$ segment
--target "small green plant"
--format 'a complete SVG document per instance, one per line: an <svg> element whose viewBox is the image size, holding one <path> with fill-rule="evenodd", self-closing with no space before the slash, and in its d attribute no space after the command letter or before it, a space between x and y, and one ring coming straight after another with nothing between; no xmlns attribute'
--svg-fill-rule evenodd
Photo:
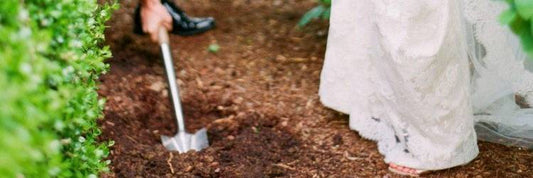
<svg viewBox="0 0 533 178"><path fill-rule="evenodd" d="M533 58L533 0L506 0L510 7L510 8L501 14L500 19L501 22L510 26L511 30L517 35L518 35L521 40L522 45L524 50L532 60Z"/></svg>
<svg viewBox="0 0 533 178"><path fill-rule="evenodd" d="M102 117L102 111L105 101L99 98L96 91L98 76L108 70L108 65L102 61L111 56L109 48L102 45L104 38L104 22L108 20L112 9L117 8L117 5L99 5L96 0L5 0L0 3L0 165L0 177L97 177L98 173L108 170L109 161L105 160L109 152L107 147L113 143L98 143L97 136L101 133L97 126L96 120Z"/></svg>
<svg viewBox="0 0 533 178"><path fill-rule="evenodd" d="M212 53L216 53L220 50L220 46L218 44L214 43L208 46L208 51Z"/></svg>
<svg viewBox="0 0 533 178"><path fill-rule="evenodd" d="M303 27L312 21L318 19L329 19L330 15L331 7L331 0L319 0L319 5L313 8L304 14L298 24L299 27Z"/></svg>

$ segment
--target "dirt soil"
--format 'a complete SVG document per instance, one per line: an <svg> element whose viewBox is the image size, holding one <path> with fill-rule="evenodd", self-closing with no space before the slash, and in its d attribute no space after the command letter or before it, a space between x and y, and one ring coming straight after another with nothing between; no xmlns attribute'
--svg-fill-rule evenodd
<svg viewBox="0 0 533 178"><path fill-rule="evenodd" d="M208 128L210 147L202 151L179 154L166 151L160 142L160 135L173 135L176 129L169 102L159 48L145 36L137 36L132 33L132 14L137 1L122 0L120 9L115 12L106 33L114 57L108 60L112 70L102 77L99 93L108 99L105 109L105 119L100 122L103 140L115 140L115 144L111 149L111 172L103 177L336 177L397 177L389 172L374 142L362 138L348 127L348 116L328 109L321 105L317 92L327 37L327 22L316 22L303 29L294 28L304 12L316 4L314 0L185 0L178 2L189 14L214 16L217 20L217 29L201 35L192 37L171 36L173 53L179 81L188 131L192 132L203 127ZM426 175L430 177L533 177L533 152L480 141L480 155L470 164ZM222 47L216 54L206 51L210 44L217 44Z"/></svg>

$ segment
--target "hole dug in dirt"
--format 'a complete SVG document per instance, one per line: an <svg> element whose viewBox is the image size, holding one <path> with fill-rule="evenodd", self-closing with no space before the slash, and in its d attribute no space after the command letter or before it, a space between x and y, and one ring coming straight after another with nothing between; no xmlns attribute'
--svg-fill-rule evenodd
<svg viewBox="0 0 533 178"><path fill-rule="evenodd" d="M287 170L277 165L279 162L294 162L297 158L297 147L301 145L299 141L289 132L283 129L279 129L276 127L278 123L276 118L261 117L258 113L241 113L236 116L231 116L224 119L217 120L210 125L208 131L211 143L210 147L206 152L214 151L216 164L224 168L214 172L225 177L232 176L253 177L266 175L271 176L281 176L286 174ZM207 176L212 175L212 173L204 172L200 176Z"/></svg>

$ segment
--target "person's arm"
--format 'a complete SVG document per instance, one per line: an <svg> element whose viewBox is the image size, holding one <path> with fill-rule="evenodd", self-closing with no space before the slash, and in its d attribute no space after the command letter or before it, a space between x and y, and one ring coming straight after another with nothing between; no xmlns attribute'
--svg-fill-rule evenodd
<svg viewBox="0 0 533 178"><path fill-rule="evenodd" d="M153 41L158 41L158 30L162 27L168 30L172 30L172 19L170 15L167 11L165 7L161 4L160 0L140 0L141 7L140 11L141 15L142 27L144 32L149 34Z"/></svg>

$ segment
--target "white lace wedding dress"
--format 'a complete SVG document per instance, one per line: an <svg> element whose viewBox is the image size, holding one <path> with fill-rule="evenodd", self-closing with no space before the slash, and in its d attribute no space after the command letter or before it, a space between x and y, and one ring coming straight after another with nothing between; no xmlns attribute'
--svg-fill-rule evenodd
<svg viewBox="0 0 533 178"><path fill-rule="evenodd" d="M439 170L467 163L478 155L477 141L474 123L485 139L510 143L531 144L533 112L519 107L515 102L515 93L525 97L528 102L533 100L533 75L524 68L525 55L521 51L519 41L504 27L497 22L497 15L507 7L504 3L484 0L334 0L332 6L328 44L325 62L321 76L321 81L319 94L324 105L350 115L350 127L366 138L377 141L380 152L385 156L385 161L418 169Z"/></svg>

